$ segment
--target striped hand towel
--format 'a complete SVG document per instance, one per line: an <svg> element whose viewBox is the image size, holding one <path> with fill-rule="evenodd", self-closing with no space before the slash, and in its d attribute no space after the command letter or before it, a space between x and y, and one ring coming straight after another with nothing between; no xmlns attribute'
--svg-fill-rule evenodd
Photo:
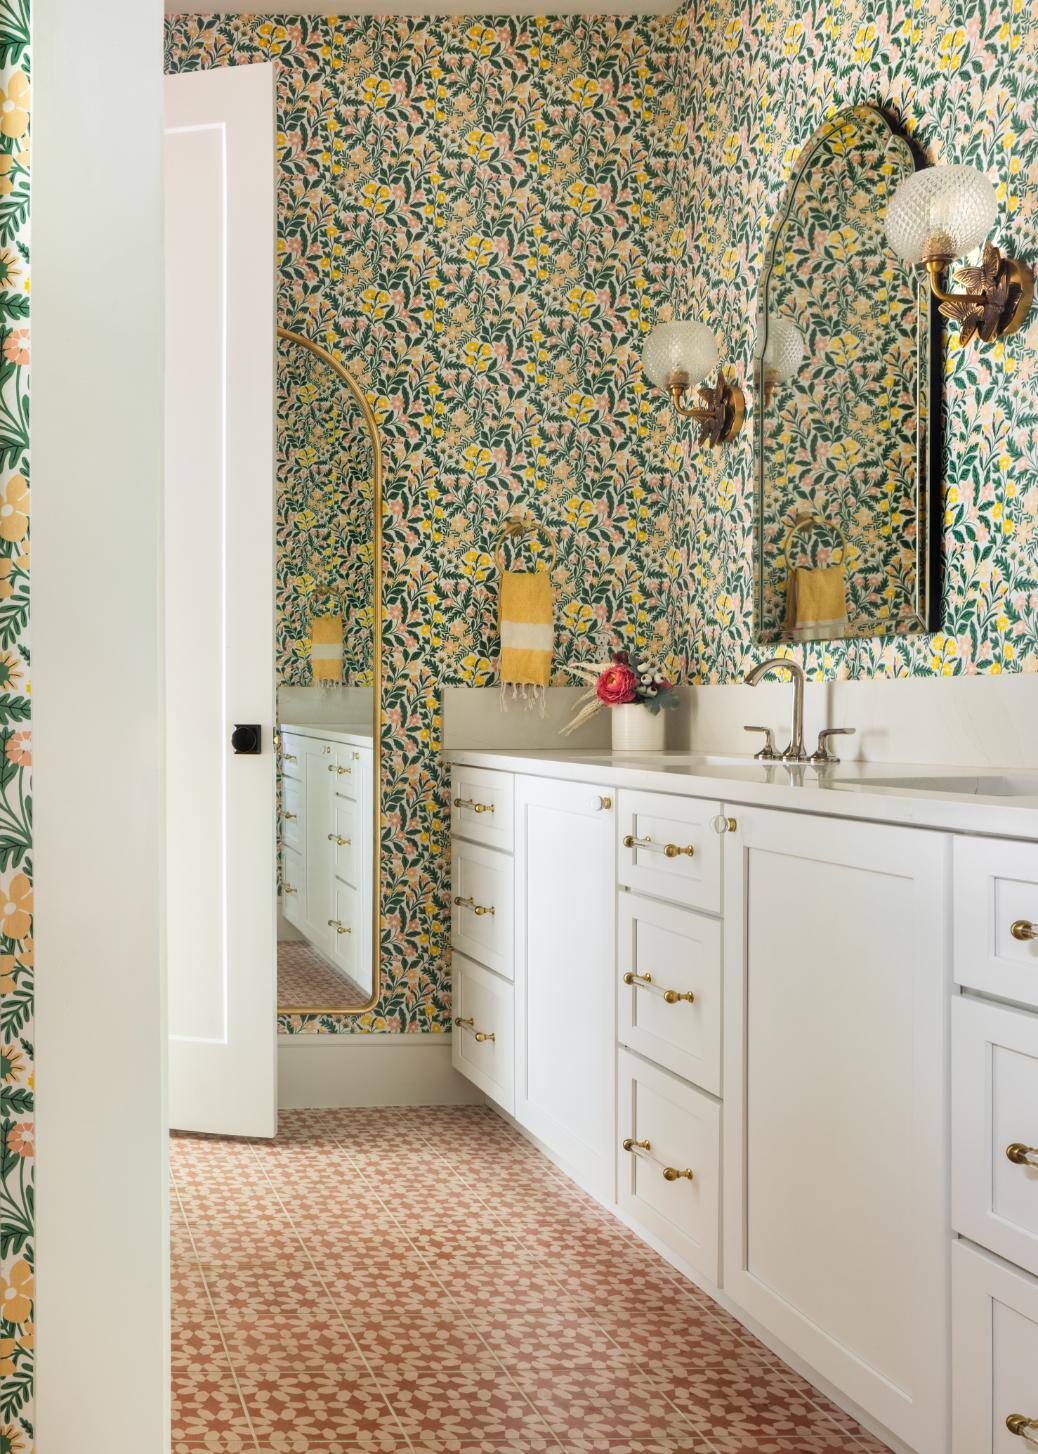
<svg viewBox="0 0 1038 1454"><path fill-rule="evenodd" d="M532 696L543 703L545 690L549 682L553 647L553 603L550 577L546 571L517 572L503 571L501 578L499 605L499 620L501 644L500 675L503 688L512 688L512 695Z"/></svg>
<svg viewBox="0 0 1038 1454"><path fill-rule="evenodd" d="M312 678L314 683L341 683L343 674L344 630L341 618L330 616L319 616L311 619L311 643L310 652L312 667Z"/></svg>

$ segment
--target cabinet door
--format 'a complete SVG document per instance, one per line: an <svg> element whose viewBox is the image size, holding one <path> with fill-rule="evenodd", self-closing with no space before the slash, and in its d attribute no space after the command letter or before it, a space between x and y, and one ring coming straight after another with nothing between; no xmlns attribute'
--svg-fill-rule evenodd
<svg viewBox="0 0 1038 1454"><path fill-rule="evenodd" d="M521 776L516 781L516 1118L558 1156L575 1178L601 1197L614 1198L615 1048L614 927L616 879L610 788Z"/></svg>
<svg viewBox="0 0 1038 1454"><path fill-rule="evenodd" d="M307 750L304 759L305 811L305 932L313 944L331 955L334 948L333 938L327 921L332 917L334 870L333 847L328 838L334 826L334 759L322 750L326 745L307 738Z"/></svg>
<svg viewBox="0 0 1038 1454"><path fill-rule="evenodd" d="M953 1421L952 1454L1024 1454L1038 1445L1038 1281L960 1242L953 1246Z"/></svg>
<svg viewBox="0 0 1038 1454"><path fill-rule="evenodd" d="M724 1284L736 1304L919 1454L946 1454L948 1370L947 1024L951 982L946 927L950 849L946 834L741 807L736 831L725 834Z"/></svg>

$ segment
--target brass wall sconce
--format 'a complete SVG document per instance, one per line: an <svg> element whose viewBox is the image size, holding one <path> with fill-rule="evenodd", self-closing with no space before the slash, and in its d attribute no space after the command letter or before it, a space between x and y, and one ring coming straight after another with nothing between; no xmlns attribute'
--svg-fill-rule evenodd
<svg viewBox="0 0 1038 1454"><path fill-rule="evenodd" d="M713 333L705 324L690 320L659 324L647 336L642 357L644 372L653 383L666 390L677 413L683 417L696 420L700 424L699 442L712 446L730 441L739 431L745 418L745 397L740 387L727 379L718 365L718 349ZM698 384L702 406L693 406L684 402L688 389ZM700 382L717 367L717 379L713 385L704 385Z"/></svg>
<svg viewBox="0 0 1038 1454"><path fill-rule="evenodd" d="M997 192L988 177L973 167L959 165L928 167L905 177L899 184L886 212L887 237L892 249L908 263L924 265L942 315L958 322L963 345L976 335L985 343L1011 334L1019 330L1032 304L1034 280L1031 270L1021 262L1005 256L987 239L998 215ZM960 271L955 279L962 292L945 292L940 279L952 262L980 245L985 244L982 265Z"/></svg>

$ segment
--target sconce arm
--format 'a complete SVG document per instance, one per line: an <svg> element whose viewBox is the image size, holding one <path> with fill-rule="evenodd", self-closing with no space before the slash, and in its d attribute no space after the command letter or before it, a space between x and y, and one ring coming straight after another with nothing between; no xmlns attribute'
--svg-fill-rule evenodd
<svg viewBox="0 0 1038 1454"><path fill-rule="evenodd" d="M681 417L694 420L700 424L700 443L715 445L727 442L738 434L745 417L745 397L738 385L729 381L719 368L716 382L712 385L700 385L698 392L703 402L701 407L684 403L689 387L687 375L675 374L667 380L667 389L674 409Z"/></svg>
<svg viewBox="0 0 1038 1454"><path fill-rule="evenodd" d="M965 292L947 292L942 283L942 275L952 261L950 257L938 255L923 260L932 293L939 300L941 314L959 324L961 344L965 344L976 334L985 342L1015 333L1021 326L1031 306L1034 287L1034 276L1028 267L1017 260L1003 256L989 241L985 246L982 266L960 270L956 280Z"/></svg>

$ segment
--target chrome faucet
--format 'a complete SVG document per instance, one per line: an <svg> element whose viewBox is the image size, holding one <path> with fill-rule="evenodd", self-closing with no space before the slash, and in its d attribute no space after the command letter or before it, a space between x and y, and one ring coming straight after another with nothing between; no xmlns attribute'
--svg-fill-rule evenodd
<svg viewBox="0 0 1038 1454"><path fill-rule="evenodd" d="M790 675L793 687L793 699L790 743L780 757L784 762L803 763L808 761L803 738L805 677L802 668L794 661L784 658L772 658L761 663L750 672L746 679L748 685L754 686L770 671L786 670Z"/></svg>

